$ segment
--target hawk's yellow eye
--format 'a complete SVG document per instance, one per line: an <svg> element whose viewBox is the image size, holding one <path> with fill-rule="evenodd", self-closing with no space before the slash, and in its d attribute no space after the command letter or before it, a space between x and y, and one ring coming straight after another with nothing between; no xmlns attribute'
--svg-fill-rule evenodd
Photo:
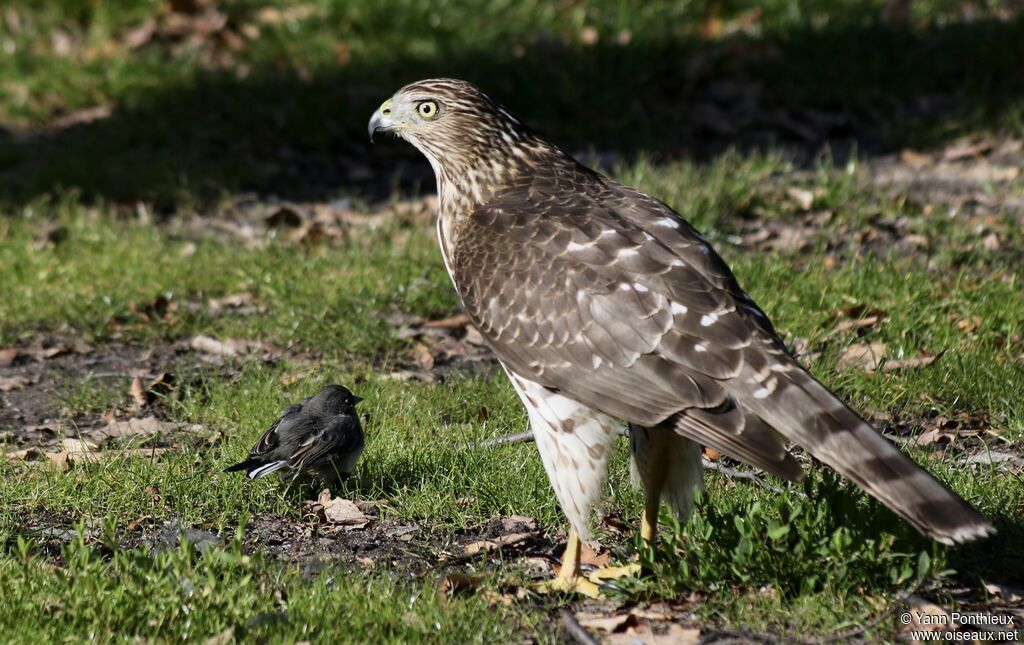
<svg viewBox="0 0 1024 645"><path fill-rule="evenodd" d="M435 118L438 112L438 108L436 103L432 101L424 101L417 106L417 111L423 118L430 119Z"/></svg>

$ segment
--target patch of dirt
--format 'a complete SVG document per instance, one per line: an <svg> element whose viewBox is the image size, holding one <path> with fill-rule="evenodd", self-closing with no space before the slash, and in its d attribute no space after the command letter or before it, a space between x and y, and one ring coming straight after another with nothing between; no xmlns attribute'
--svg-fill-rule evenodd
<svg viewBox="0 0 1024 645"><path fill-rule="evenodd" d="M429 383L442 381L455 374L469 375L498 373L499 363L481 335L471 323L466 315L461 313L450 317L427 321L417 316L394 314L388 317L389 324L394 328L396 337L409 340L412 344L406 353L395 363L389 366L390 371L386 378L400 381L417 380Z"/></svg>
<svg viewBox="0 0 1024 645"><path fill-rule="evenodd" d="M282 350L268 344L200 336L172 342L155 342L146 346L116 341L93 346L81 341L51 336L39 336L25 344L0 350L0 443L17 448L50 448L69 436L100 444L132 436L145 436L151 439L146 445L163 445L166 436L189 425L166 422L162 402L165 397L173 397L180 386L198 379L227 379L239 371L243 360L261 360L273 363L287 354L290 358L301 358L297 352Z"/></svg>

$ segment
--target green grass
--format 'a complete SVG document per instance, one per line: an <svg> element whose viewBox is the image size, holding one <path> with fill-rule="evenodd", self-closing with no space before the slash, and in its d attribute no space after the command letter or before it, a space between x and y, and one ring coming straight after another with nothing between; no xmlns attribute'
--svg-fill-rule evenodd
<svg viewBox="0 0 1024 645"><path fill-rule="evenodd" d="M183 259L184 238L166 227L115 218L108 207L86 208L69 196L32 206L8 219L0 270L18 279L3 283L3 344L16 343L43 329L81 335L99 346L112 339L144 345L197 334L263 339L322 355L322 366L285 387L281 381L303 365L286 360L276 365L246 364L230 380L186 361L178 366L190 374L161 404L171 418L203 425L203 433L159 461L120 456L58 474L43 466L0 466L0 533L7 534L9 578L25 604L53 597L63 606L83 602L93 612L121 612L102 623L125 637L152 617L172 635L182 635L172 603L135 616L121 602L185 574L195 587L212 575L225 584L210 591L211 617L191 628L209 636L261 613L270 600L255 588L231 602L220 596L247 578L299 590L285 621L266 628L297 638L308 610L352 602L364 590L387 588L389 581L349 572L331 587L323 576L309 589L288 566L255 560L247 565L220 550L213 563L166 556L151 562L143 550L124 553L132 568L102 557L77 573L99 587L87 601L62 584L68 565L18 564L18 540L34 540L20 527L81 519L125 525L138 517L175 518L230 534L248 517L271 514L298 520L299 498L275 481L248 482L220 471L241 456L282 406L329 381L357 383L368 418L368 446L357 477L337 492L354 499L378 500L382 520L412 521L442 535L480 526L490 518L517 513L534 516L548 532L563 524L533 445L480 449L476 441L524 429L526 421L515 394L500 374L453 378L439 385L384 379L410 342L396 339L379 312L406 312L428 317L448 315L457 308L428 225L384 217L379 228L354 231L341 246L308 247L279 238L260 251L208 236L194 240L195 252ZM708 232L752 293L788 335L805 337L820 354L813 371L859 409L915 419L962 410L985 416L1014 444L1024 433L1024 385L1015 330L1024 302L1015 274L1000 254L981 251L965 258L955 251L970 233L899 203L885 203L857 178L821 172L806 180L837 212L840 225L865 226L861 211L907 217L934 242L930 267L917 260L850 257L828 269L824 244L802 254L751 253L729 245L739 214L756 207L764 218L796 218L795 207L779 195L770 178L793 170L778 158L727 156L712 164L636 165L619 169L620 176L671 202ZM708 595L699 613L708 620L769 630L832 631L875 613L874 599L891 597L920 573L935 576L950 566L969 578L1020 578L1019 566L1004 561L1021 532L1015 518L1024 490L1019 479L984 467L975 474L912 445L911 452L978 505L1003 531L982 547L936 549L863 495L813 473L806 488L788 486L782 496L711 474L707 502L690 525L671 529L657 560L658 580L632 589L641 597L685 594L694 589ZM894 358L924 349L943 357L924 369L872 374L835 367L843 348L862 339L830 331L829 315L852 302L870 303L890 314L868 337L885 342ZM248 291L267 308L263 315L210 317L180 309L167 319L139 319L138 304L169 293L171 302ZM126 396L127 382L68 383L58 395L68 412L95 415ZM638 518L640 496L627 486L625 451L614 460L607 510ZM434 639L429 630L405 633L354 615L357 627L381 637ZM431 626L438 608L433 579L402 593L426 595L418 620ZM527 602L510 609L517 622L487 628L524 630L538 619L538 606ZM443 609L488 622L479 600L459 597ZM55 221L68 231L60 243L40 248L35 241ZM791 526L769 549L749 549L794 517ZM968 333L955 326L956 319L978 315L984 324ZM139 567L154 572L141 588L128 570ZM54 635L89 618L54 622ZM47 628L26 618L8 618L33 629ZM217 431L222 438L212 446L201 439ZM155 508L147 486L161 492Z"/></svg>
<svg viewBox="0 0 1024 645"><path fill-rule="evenodd" d="M413 522L442 543L504 515L525 514L553 536L565 525L532 444L480 449L479 440L527 429L521 404L500 371L460 375L431 384L387 378L414 342L396 337L389 314L445 317L459 310L428 222L375 202L376 225L354 225L332 243L306 244L271 235L263 245L219 234L213 225L244 190L298 201L348 199L364 212L373 198L429 189L423 162L398 145L364 146L366 116L395 87L420 76L450 74L483 81L496 96L570 148L620 152L608 171L671 204L706 234L786 337L808 339L816 375L864 414L884 413L911 425L907 451L993 518L1001 534L981 545L948 549L932 545L857 490L814 468L805 485L781 484L782 494L709 472L707 495L686 527L666 519L665 538L654 553L640 550L658 577L626 585L629 599L700 597L695 616L710 625L787 634L829 634L867 621L918 577L1020 583L1022 479L992 467L972 468L912 442L926 418L965 412L990 424L1017 452L1024 432L1024 348L1021 338L1023 231L1014 215L997 207L983 232L967 213L940 217L950 206L895 199L870 184L857 157L805 167L786 152L709 153L693 143L715 138L691 126L690 97L706 97L716 78L763 86L763 111L811 108L843 114L886 150L990 130L1021 135L1020 18L961 21L957 2L916 2L909 31L879 24L880 2L586 3L554 11L545 3L345 3L311 2L300 18L261 27L226 63L209 41L189 50L159 39L134 52L117 45L125 32L161 12L162 2L13 4L19 23L0 13L0 45L15 52L0 59L0 294L0 347L22 346L40 334L82 338L97 347L168 347L198 334L266 341L293 351L274 364L245 358L233 369L214 368L184 351L168 359L176 387L159 401L162 415L203 428L174 438L174 449L157 460L117 454L58 473L45 463L0 464L0 631L27 640L195 640L226 634L239 640L494 642L556 639L558 598L491 604L487 593L521 582L519 564L469 560L467 570L486 574L480 592L445 597L436 571L417 580L388 565L366 572L331 563L316 573L260 553L242 554L243 527L255 517L301 521L300 491L226 474L285 405L329 382L349 383L364 399L368 441L357 475L334 493L376 503L382 522ZM803 253L755 251L741 241L749 223L795 223L804 215L785 190L795 185L815 192L813 209L834 214ZM52 392L65 430L131 403L125 378L58 378ZM199 555L186 548L153 554L148 545L125 545L133 522L161 523L175 519L220 533L223 543ZM871 373L837 367L844 349L866 340L885 342L890 360L926 351L941 357L927 368ZM615 455L603 511L637 520L641 496L629 486L625 450ZM858 248L854 235L898 219L907 232L928 239L928 251L904 254L895 246ZM834 312L863 303L889 315L864 335L834 330ZM114 104L110 117L54 132L46 129L64 113L99 104ZM203 302L244 293L261 307L257 314L209 316ZM926 119L913 110L915 99L934 95L955 99L956 110ZM232 30L256 23L261 3L235 2L225 8ZM729 147L763 131L756 119L709 148ZM75 528L77 538L56 547L39 528ZM639 544L598 531L624 558ZM717 35L700 35L710 10L726 27ZM891 618L869 634L892 639L899 627ZM986 251L981 238L996 229L1003 247ZM399 163L410 173L394 185L385 180ZM70 38L72 54L55 51L57 33ZM158 297L170 302L167 315L152 315ZM763 14L747 28L743 18L756 5ZM981 323L967 332L956 323L974 317ZM593 45L582 34L592 25L599 33Z"/></svg>

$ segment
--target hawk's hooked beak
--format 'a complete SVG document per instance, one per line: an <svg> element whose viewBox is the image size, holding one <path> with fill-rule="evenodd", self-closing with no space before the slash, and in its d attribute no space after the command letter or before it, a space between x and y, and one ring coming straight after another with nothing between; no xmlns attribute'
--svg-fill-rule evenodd
<svg viewBox="0 0 1024 645"><path fill-rule="evenodd" d="M391 118L392 111L391 106L392 100L388 99L375 111L370 120L368 126L368 132L371 143L374 141L374 136L380 132L390 132L395 125Z"/></svg>

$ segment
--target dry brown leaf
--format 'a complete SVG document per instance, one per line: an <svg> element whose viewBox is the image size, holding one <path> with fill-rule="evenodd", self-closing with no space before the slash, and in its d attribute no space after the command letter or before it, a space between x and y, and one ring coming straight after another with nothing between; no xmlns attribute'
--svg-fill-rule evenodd
<svg viewBox="0 0 1024 645"><path fill-rule="evenodd" d="M265 312L265 307L258 305L255 296L249 293L241 293L224 296L219 298L212 298L207 301L207 314L212 317L217 317L229 311L234 315L250 315Z"/></svg>
<svg viewBox="0 0 1024 645"><path fill-rule="evenodd" d="M275 25L288 22L300 21L314 15L316 8L313 4L297 4L292 6L284 8L270 7L264 7L257 11L255 18L257 22L269 25Z"/></svg>
<svg viewBox="0 0 1024 645"><path fill-rule="evenodd" d="M198 335L191 340L190 345L192 349L211 355L229 357L234 357L247 353L260 346L260 343L243 339L231 338L221 341L205 335Z"/></svg>
<svg viewBox="0 0 1024 645"><path fill-rule="evenodd" d="M467 326L470 322L467 314L459 314L447 318L428 321L422 324L422 328L433 329L444 329L457 330Z"/></svg>
<svg viewBox="0 0 1024 645"><path fill-rule="evenodd" d="M945 631L951 628L955 628L956 624L951 615L947 610L927 600L915 595L911 595L906 600L907 604L913 609L909 612L911 620L905 630L910 631Z"/></svg>
<svg viewBox="0 0 1024 645"><path fill-rule="evenodd" d="M504 546L509 546L524 542L535 536L535 533L514 533L512 534L504 535L494 539L477 541L466 545L463 550L466 555L474 555L481 552L488 552Z"/></svg>
<svg viewBox="0 0 1024 645"><path fill-rule="evenodd" d="M583 627L587 629L611 633L626 631L627 628L639 626L639 622L634 614L630 613L613 615L582 613L575 614L578 623Z"/></svg>
<svg viewBox="0 0 1024 645"><path fill-rule="evenodd" d="M1002 246L1002 242L998 234L992 232L982 240L982 246L984 250L992 252L1000 250Z"/></svg>
<svg viewBox="0 0 1024 645"><path fill-rule="evenodd" d="M531 517L519 515L513 515L502 518L502 523L503 529L507 532L512 532L517 530L535 530L537 527L536 519Z"/></svg>
<svg viewBox="0 0 1024 645"><path fill-rule="evenodd" d="M0 349L0 367L10 367L19 355L18 349L11 347L10 347Z"/></svg>
<svg viewBox="0 0 1024 645"><path fill-rule="evenodd" d="M418 367L425 370L429 370L433 368L435 361L430 349L424 343L416 343L412 348L413 359Z"/></svg>
<svg viewBox="0 0 1024 645"><path fill-rule="evenodd" d="M468 544L464 546L463 551L464 555L475 555L482 552L487 552L497 548L497 543L490 540L480 540Z"/></svg>
<svg viewBox="0 0 1024 645"><path fill-rule="evenodd" d="M448 596L475 591L483 581L484 578L483 574L462 574L453 572L444 576L439 585L439 589L443 595Z"/></svg>
<svg viewBox="0 0 1024 645"><path fill-rule="evenodd" d="M466 328L465 342L477 346L486 346L486 341L475 326L471 325L467 325Z"/></svg>
<svg viewBox="0 0 1024 645"><path fill-rule="evenodd" d="M7 392L20 389L35 382L32 378L24 376L18 375L17 376L7 377L0 377L0 392Z"/></svg>
<svg viewBox="0 0 1024 645"><path fill-rule="evenodd" d="M320 507L320 513L326 522L344 527L346 531L364 528L371 521L358 507L355 503L347 499L332 497L329 489L325 489L319 495L317 503Z"/></svg>
<svg viewBox="0 0 1024 645"><path fill-rule="evenodd" d="M956 324L957 328L966 333L972 332L980 328L983 322L980 316L975 315L968 318L958 320Z"/></svg>
<svg viewBox="0 0 1024 645"><path fill-rule="evenodd" d="M994 596L1002 599L1009 603L1019 603L1024 601L1024 589L1009 586L997 583L991 583L985 582L984 585L986 592Z"/></svg>
<svg viewBox="0 0 1024 645"><path fill-rule="evenodd" d="M161 421L152 415L142 418L132 418L121 421L111 421L107 426L95 434L104 439L114 439L126 437L142 437L155 435L165 431L172 431L179 428L180 424Z"/></svg>
<svg viewBox="0 0 1024 645"><path fill-rule="evenodd" d="M903 149L900 154L900 158L901 162L913 168L918 169L934 164L935 160L934 157L926 153L915 151L911 149Z"/></svg>
<svg viewBox="0 0 1024 645"><path fill-rule="evenodd" d="M648 625L640 625L635 628L628 628L623 632L609 635L602 641L607 645L695 645L700 642L701 631L696 628L689 628L673 623L665 634L656 634Z"/></svg>
<svg viewBox="0 0 1024 645"><path fill-rule="evenodd" d="M37 461L43 457L43 452L35 448L27 448L6 452L4 453L6 460L10 463L15 463L19 461Z"/></svg>
<svg viewBox="0 0 1024 645"><path fill-rule="evenodd" d="M580 547L580 564L593 566L599 568L607 566L610 560L611 552L608 550L600 551L600 544L595 548L590 542L581 542Z"/></svg>
<svg viewBox="0 0 1024 645"><path fill-rule="evenodd" d="M934 362L942 354L933 355L921 350L917 356L911 358L886 361L882 368L882 372L891 372L927 366Z"/></svg>
<svg viewBox="0 0 1024 645"><path fill-rule="evenodd" d="M140 378L137 376L133 378L130 388L131 395L136 404L140 408L145 407L150 403L149 398Z"/></svg>
<svg viewBox="0 0 1024 645"><path fill-rule="evenodd" d="M721 457L721 453L717 450L711 447L704 446L703 449L703 456L710 461L718 461Z"/></svg>
<svg viewBox="0 0 1024 645"><path fill-rule="evenodd" d="M861 304L841 307L829 317L829 320L839 320L836 329L840 331L846 331L854 329L872 328L888 316L888 312L879 308Z"/></svg>
<svg viewBox="0 0 1024 645"><path fill-rule="evenodd" d="M156 33L157 23L153 17L150 17L138 25L132 28L122 36L121 41L126 48L130 50L138 49L148 44Z"/></svg>
<svg viewBox="0 0 1024 645"><path fill-rule="evenodd" d="M800 209L805 211L810 210L813 205L814 199L814 192L796 187L790 187L786 189L786 194Z"/></svg>
<svg viewBox="0 0 1024 645"><path fill-rule="evenodd" d="M837 363L837 367L841 369L850 368L856 368L871 372L877 369L885 355L886 349L886 344L879 342L873 342L850 345L843 353L840 357Z"/></svg>

